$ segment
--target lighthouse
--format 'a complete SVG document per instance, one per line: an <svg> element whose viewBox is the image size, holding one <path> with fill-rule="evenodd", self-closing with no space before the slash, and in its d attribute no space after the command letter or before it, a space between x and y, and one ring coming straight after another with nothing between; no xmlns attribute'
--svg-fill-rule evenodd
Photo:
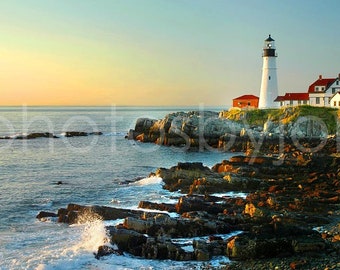
<svg viewBox="0 0 340 270"><path fill-rule="evenodd" d="M277 71L276 64L276 59L277 55L275 51L276 50L275 45L275 41L270 35L264 42L263 53L262 57L263 59L262 76L260 93L259 104L259 108L274 108L279 105L273 101L278 95Z"/></svg>

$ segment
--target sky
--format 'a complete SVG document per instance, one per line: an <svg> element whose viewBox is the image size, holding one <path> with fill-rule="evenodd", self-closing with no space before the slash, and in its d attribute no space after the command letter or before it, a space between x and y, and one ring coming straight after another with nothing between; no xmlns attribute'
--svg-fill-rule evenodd
<svg viewBox="0 0 340 270"><path fill-rule="evenodd" d="M287 92L305 92L321 73L325 77L337 77L340 72L340 42L339 27L340 1L336 0L255 0L0 0L0 106L90 105L107 106L111 105L126 106L193 106L201 104L208 106L230 106L233 98L245 94L259 95L261 82L262 52L264 41L270 33L275 40L278 57L276 58L279 94Z"/></svg>

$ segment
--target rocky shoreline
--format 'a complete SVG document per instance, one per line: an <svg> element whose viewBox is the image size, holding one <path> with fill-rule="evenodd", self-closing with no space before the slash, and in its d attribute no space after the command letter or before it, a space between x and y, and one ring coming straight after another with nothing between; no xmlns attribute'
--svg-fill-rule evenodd
<svg viewBox="0 0 340 270"><path fill-rule="evenodd" d="M57 216L59 222L80 223L92 218L97 218L105 220L124 219L123 223L107 229L116 248L109 246L98 247L97 258L113 253L120 254L127 252L133 255L149 259L191 260L208 261L215 256L226 256L234 262L225 266L221 269L287 269L338 269L340 265L339 257L340 253L340 158L331 155L321 157L311 154L301 153L293 158L286 158L283 162L277 163L278 159L264 156L257 156L250 162L251 156L237 156L217 164L211 169L199 163L181 163L169 169L161 168L151 174L163 178L164 188L174 191L180 190L183 194L176 204L159 204L142 200L139 205L140 210L123 209L100 206L83 206L71 204L65 209L59 209L57 214L40 212L37 218L42 220L49 216ZM247 193L247 197L217 197L211 194L229 191L241 191ZM179 238L191 239L189 250L175 240ZM148 212L149 209L177 213L176 218L166 213ZM237 232L234 236L228 238L232 232Z"/></svg>
<svg viewBox="0 0 340 270"><path fill-rule="evenodd" d="M266 133L257 127L247 130L241 125L216 118L216 114L204 112L211 119L204 124L204 129L199 131L200 115L179 113L168 116L161 120L141 119L137 121L135 129L130 131L126 138L146 142L150 142L179 147L185 150L191 149L206 150L210 147L244 153L222 161L211 168L206 167L201 163L180 163L170 168L160 168L149 175L163 178L165 190L180 191L183 195L179 197L177 203L169 204L140 201L138 210L123 209L100 206L86 206L71 204L55 213L40 212L37 217L42 220L51 216L56 217L58 221L70 224L84 222L90 218L106 220L125 219L120 225L107 227L111 240L110 244L99 247L95 255L97 259L110 254L122 255L126 252L135 256L149 259L189 261L187 260L207 262L205 269L216 269L208 265L214 256L223 256L230 259L231 263L221 265L218 269L340 269L340 157L337 153L338 145L336 136L323 137L324 132L313 125L306 124L299 128L299 136L291 132L297 128L291 125L290 136L286 134ZM215 193L243 192L246 196L216 196ZM182 243L179 239L186 239Z"/></svg>

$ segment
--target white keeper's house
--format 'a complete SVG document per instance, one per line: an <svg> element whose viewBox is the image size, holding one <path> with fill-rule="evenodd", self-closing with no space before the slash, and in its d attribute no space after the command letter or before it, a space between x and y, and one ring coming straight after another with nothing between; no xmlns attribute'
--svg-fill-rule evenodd
<svg viewBox="0 0 340 270"><path fill-rule="evenodd" d="M279 103L280 106L286 106L305 105L318 106L335 107L340 108L340 74L335 78L324 78L320 74L318 79L313 83L309 87L307 93L287 93L283 96L278 96L274 101Z"/></svg>

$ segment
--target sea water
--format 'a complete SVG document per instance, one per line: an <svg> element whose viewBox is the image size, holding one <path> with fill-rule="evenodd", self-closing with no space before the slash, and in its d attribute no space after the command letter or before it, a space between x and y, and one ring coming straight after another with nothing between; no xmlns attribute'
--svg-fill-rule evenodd
<svg viewBox="0 0 340 270"><path fill-rule="evenodd" d="M167 191L162 188L162 178L148 178L149 174L158 168L175 166L179 162L201 162L208 167L229 158L232 154L215 151L185 151L185 149L141 143L125 139L128 130L134 127L136 120L140 117L159 119L172 112L193 110L198 108L123 107L122 107L0 107L0 136L9 136L13 137L34 132L51 132L59 138L42 138L27 140L0 140L0 269L200 269L204 264L195 262L154 261L137 258L126 254L122 256L112 255L96 260L94 254L99 246L108 242L108 236L104 226L118 224L122 220L104 221L90 219L82 225L70 225L58 223L52 218L43 223L35 218L39 211L50 211L54 212L70 203L86 205L103 205L115 207L136 208L140 200L148 200L154 202L176 202L176 197L180 194ZM102 136L71 137L63 136L66 131L104 132ZM212 264L227 260L225 257L205 264ZM220 107L209 109L219 111Z"/></svg>

